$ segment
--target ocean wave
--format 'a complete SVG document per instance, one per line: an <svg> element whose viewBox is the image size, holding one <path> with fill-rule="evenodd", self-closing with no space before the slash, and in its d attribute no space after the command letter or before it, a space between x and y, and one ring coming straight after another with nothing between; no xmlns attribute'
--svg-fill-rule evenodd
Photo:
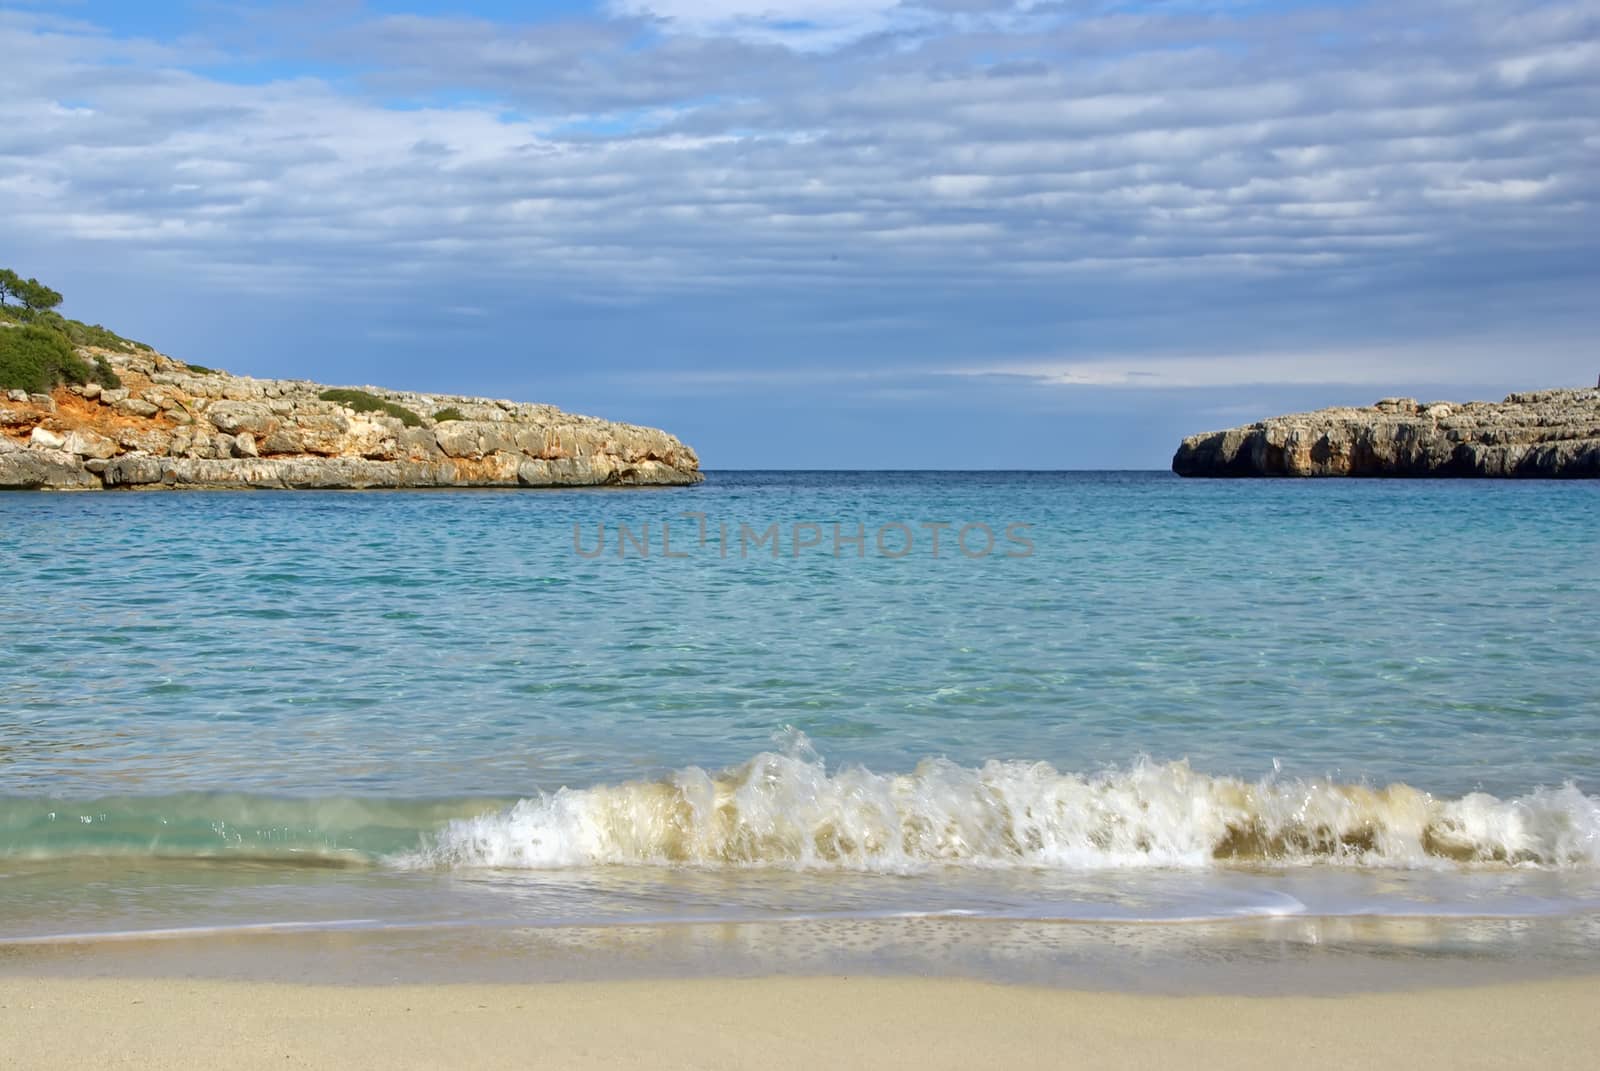
<svg viewBox="0 0 1600 1071"><path fill-rule="evenodd" d="M1256 781L1197 772L1186 762L1141 761L1095 773L1064 772L1044 762L992 761L976 768L930 758L906 773L882 774L854 765L831 771L800 739L785 752L767 752L719 773L690 766L661 779L569 788L516 801L486 798L424 801L360 797L278 798L233 793L111 798L79 802L0 798L0 858L45 860L78 857L197 859L318 866L545 870L610 865L908 873L942 867L1088 870L1318 864L1424 867L1520 866L1565 869L1600 868L1600 800L1569 784L1505 799L1479 792L1448 799L1402 783L1384 787L1273 775Z"/></svg>
<svg viewBox="0 0 1600 1071"><path fill-rule="evenodd" d="M1088 869L1326 863L1389 866L1519 865L1574 869L1600 865L1600 800L1568 784L1507 800L1480 793L1441 799L1403 783L1384 787L1271 777L1254 782L1196 772L1185 762L1137 762L1127 769L1090 774L1063 772L1044 762L994 761L973 769L940 759L925 760L908 774L878 774L857 766L829 773L822 762L803 750L792 754L764 753L736 768L713 774L692 766L661 780L569 789L522 800L509 808L447 823L420 850L391 858L401 866L540 869L607 865L761 867L905 873L941 866Z"/></svg>

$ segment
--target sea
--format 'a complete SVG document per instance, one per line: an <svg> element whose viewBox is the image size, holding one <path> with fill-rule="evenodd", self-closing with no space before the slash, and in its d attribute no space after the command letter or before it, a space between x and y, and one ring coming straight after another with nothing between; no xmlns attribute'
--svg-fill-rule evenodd
<svg viewBox="0 0 1600 1071"><path fill-rule="evenodd" d="M1453 980L1488 963L1501 972L1592 971L1600 962L1600 485L1590 482L1183 480L1161 472L712 472L697 488L635 490L0 494L0 970L172 972L305 978L561 978L623 973L913 971L1052 983L1179 988L1223 970L1234 987L1358 983L1403 962L1410 978Z"/></svg>

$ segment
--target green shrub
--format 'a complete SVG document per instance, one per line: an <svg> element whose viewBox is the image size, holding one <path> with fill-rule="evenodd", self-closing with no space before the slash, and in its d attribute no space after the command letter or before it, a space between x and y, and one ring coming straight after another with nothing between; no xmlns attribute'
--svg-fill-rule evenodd
<svg viewBox="0 0 1600 1071"><path fill-rule="evenodd" d="M63 326L68 338L77 346L90 346L127 352L131 347L126 341L101 325L87 325L77 321L65 320Z"/></svg>
<svg viewBox="0 0 1600 1071"><path fill-rule="evenodd" d="M0 389L21 389L33 393L45 393L61 383L81 384L93 380L95 372L91 366L78 357L68 339L56 331L32 324L20 327L0 329Z"/></svg>
<svg viewBox="0 0 1600 1071"><path fill-rule="evenodd" d="M435 412L432 418L435 422L460 421L467 419L458 407L446 407Z"/></svg>
<svg viewBox="0 0 1600 1071"><path fill-rule="evenodd" d="M113 389L122 388L122 381L105 357L97 354L93 359L95 371L93 380L103 387Z"/></svg>
<svg viewBox="0 0 1600 1071"><path fill-rule="evenodd" d="M185 362L187 371L197 375L217 375L222 373L215 369L202 365Z"/></svg>
<svg viewBox="0 0 1600 1071"><path fill-rule="evenodd" d="M421 417L412 411L392 402L384 400L364 391L340 388L323 391L318 397L322 400L338 403L358 413L373 412L381 412L398 419L407 427L419 427L422 422Z"/></svg>
<svg viewBox="0 0 1600 1071"><path fill-rule="evenodd" d="M128 353L141 350L153 352L152 347L116 334L100 325L85 325L78 321L69 321L69 335L77 345L98 347Z"/></svg>
<svg viewBox="0 0 1600 1071"><path fill-rule="evenodd" d="M18 322L25 322L48 328L62 334L76 347L96 347L124 353L132 353L139 350L151 351L151 347L125 338L98 324L90 325L63 317L53 310L30 312L25 309L3 306L5 317Z"/></svg>
<svg viewBox="0 0 1600 1071"><path fill-rule="evenodd" d="M0 269L0 321L24 325L0 331L0 388L45 392L62 383L80 384L92 381L115 390L123 384L105 357L97 355L87 361L75 353L75 348L91 347L127 353L152 348L122 337L99 324L90 325L63 317L55 308L62 302L61 294L31 278L26 280L10 269ZM13 299L22 303L20 308L7 303Z"/></svg>

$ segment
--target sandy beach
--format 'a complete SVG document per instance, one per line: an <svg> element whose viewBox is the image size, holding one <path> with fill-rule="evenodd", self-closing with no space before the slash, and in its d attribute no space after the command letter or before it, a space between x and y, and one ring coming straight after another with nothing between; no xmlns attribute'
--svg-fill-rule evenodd
<svg viewBox="0 0 1600 1071"><path fill-rule="evenodd" d="M0 980L0 1062L15 1068L283 1068L287 1067L484 1068L819 1068L1132 1067L1327 1068L1365 1065L1422 1068L1588 1067L1600 1045L1600 979L1339 997L1160 997L1015 987L965 981L835 977L574 984L340 987L174 980Z"/></svg>

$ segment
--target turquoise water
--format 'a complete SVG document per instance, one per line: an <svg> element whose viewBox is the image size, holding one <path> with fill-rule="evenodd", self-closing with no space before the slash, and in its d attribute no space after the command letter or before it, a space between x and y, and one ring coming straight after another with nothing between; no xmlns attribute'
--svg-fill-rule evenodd
<svg viewBox="0 0 1600 1071"><path fill-rule="evenodd" d="M1579 483L1181 481L1166 474L715 473L699 488L644 492L0 495L0 888L0 939L188 926L880 915L1164 919L1296 914L1539 914L1592 910L1600 893L1600 487ZM777 552L752 537L777 524Z"/></svg>

